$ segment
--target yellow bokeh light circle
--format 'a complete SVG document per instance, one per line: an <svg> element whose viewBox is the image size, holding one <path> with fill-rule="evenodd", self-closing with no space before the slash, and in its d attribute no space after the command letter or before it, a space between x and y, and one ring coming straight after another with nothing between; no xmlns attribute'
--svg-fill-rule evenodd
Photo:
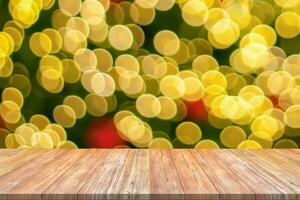
<svg viewBox="0 0 300 200"><path fill-rule="evenodd" d="M112 26L109 31L108 39L113 48L114 48L120 51L124 51L129 49L132 46L133 42L133 35L130 29L127 27L123 25L114 25L116 26Z"/></svg>
<svg viewBox="0 0 300 200"><path fill-rule="evenodd" d="M88 21L87 21L89 28L89 32L88 39L90 39L93 43L98 44L103 42L107 39L109 28L108 24L107 23L104 19L97 18L93 18Z"/></svg>
<svg viewBox="0 0 300 200"><path fill-rule="evenodd" d="M52 46L51 51L51 53L56 53L60 51L62 47L63 43L62 37L61 36L57 30L49 28L42 30L42 33L44 33L50 38Z"/></svg>
<svg viewBox="0 0 300 200"><path fill-rule="evenodd" d="M248 139L251 140L253 140L257 142L264 148L271 148L273 145L273 138L268 134L262 131L260 132L255 132L249 135Z"/></svg>
<svg viewBox="0 0 300 200"><path fill-rule="evenodd" d="M284 115L284 123L288 126L292 128L300 128L300 105L294 105L290 106L285 112Z"/></svg>
<svg viewBox="0 0 300 200"><path fill-rule="evenodd" d="M163 55L168 56L175 55L173 54L177 53L180 47L180 42L178 36L173 32L168 30L164 30L157 33L154 38L154 46L157 51Z"/></svg>
<svg viewBox="0 0 300 200"><path fill-rule="evenodd" d="M261 43L256 42L252 42L254 43L251 43L242 48L241 49L241 60L243 63L243 64L247 66L254 71L260 68L267 62L268 56L268 49L266 45Z"/></svg>
<svg viewBox="0 0 300 200"><path fill-rule="evenodd" d="M61 74L63 72L63 68L61 60L57 57L52 55L48 55L43 57L42 57L39 63L39 69L41 73L43 73L48 70L54 70L59 74Z"/></svg>
<svg viewBox="0 0 300 200"><path fill-rule="evenodd" d="M55 107L53 111L53 116L56 122L64 127L69 128L74 126L76 121L76 116L75 112L70 106L64 105L59 105Z"/></svg>
<svg viewBox="0 0 300 200"><path fill-rule="evenodd" d="M264 24L261 24L256 26L250 31L253 33L255 33L259 34L264 37L267 43L267 46L270 47L271 47L276 43L277 37L276 33L272 27Z"/></svg>
<svg viewBox="0 0 300 200"><path fill-rule="evenodd" d="M208 30L220 20L225 19L231 18L230 17L226 10L225 10L221 8L215 7L217 8L213 8L209 9L208 14L208 18L204 25L207 30Z"/></svg>
<svg viewBox="0 0 300 200"><path fill-rule="evenodd" d="M195 0L191 0L186 3L185 3L182 9L182 16L185 22L190 25L193 26L200 26L204 24L207 21L208 17L208 9L205 3L201 1Z"/></svg>
<svg viewBox="0 0 300 200"><path fill-rule="evenodd" d="M172 149L173 147L172 143L168 140L164 138L156 138L152 140L148 145L149 148L152 149Z"/></svg>
<svg viewBox="0 0 300 200"><path fill-rule="evenodd" d="M178 127L177 125L176 132L176 136L181 142L185 144L192 145L198 142L202 137L202 132L198 125L192 122L182 122Z"/></svg>
<svg viewBox="0 0 300 200"><path fill-rule="evenodd" d="M11 37L13 41L13 45L10 47L13 47L13 51L15 52L19 50L21 47L23 43L24 37L24 32L20 31L18 28L12 27L11 27L8 26L3 29L3 32L8 33ZM21 30L25 31L22 29L21 29Z"/></svg>
<svg viewBox="0 0 300 200"><path fill-rule="evenodd" d="M220 20L212 26L209 30L209 36L208 38L212 45L213 46L216 48L223 49L227 48L237 41L240 35L240 30L237 24L233 21L229 19L223 19L221 20Z"/></svg>
<svg viewBox="0 0 300 200"><path fill-rule="evenodd" d="M300 16L297 14L293 12L284 12L279 16L277 18L275 24L275 28L277 32L281 37L286 38L292 38L297 36L300 32L300 25L299 27L300 21Z"/></svg>
<svg viewBox="0 0 300 200"><path fill-rule="evenodd" d="M274 145L274 148L285 148L283 149L290 148L295 148L293 149L299 148L297 143L294 141L290 139L280 139L282 140L278 140Z"/></svg>
<svg viewBox="0 0 300 200"><path fill-rule="evenodd" d="M82 1L80 0L71 1L59 0L58 3L58 5L61 11L66 15L73 16L77 15L80 11L82 7Z"/></svg>
<svg viewBox="0 0 300 200"><path fill-rule="evenodd" d="M300 71L299 67L300 63L300 55L298 54L293 54L286 58L282 64L282 70L289 73L290 75L294 77L295 80L295 77L300 75Z"/></svg>
<svg viewBox="0 0 300 200"><path fill-rule="evenodd" d="M15 102L19 107L20 108L22 108L24 101L24 99L22 93L17 89L12 87L9 87L5 88L2 92L2 101L6 101L6 100Z"/></svg>
<svg viewBox="0 0 300 200"><path fill-rule="evenodd" d="M252 43L260 43L264 45L267 45L267 43L264 37L261 35L257 33L250 33L246 35L240 40L240 44L239 44L241 48L243 48Z"/></svg>
<svg viewBox="0 0 300 200"><path fill-rule="evenodd" d="M57 93L61 92L64 86L64 82L63 78L59 72L53 69L45 69L41 75L41 84L45 90L46 89L49 92L53 93Z"/></svg>
<svg viewBox="0 0 300 200"><path fill-rule="evenodd" d="M99 1L95 0L87 0L83 2L82 5L80 12L80 14L82 17L84 19L88 21L94 19L94 18L103 19L105 18L105 9L101 3Z"/></svg>
<svg viewBox="0 0 300 200"><path fill-rule="evenodd" d="M97 58L97 69L101 71L102 72L108 72L111 68L113 65L113 58L110 52L105 49L99 48L93 50Z"/></svg>
<svg viewBox="0 0 300 200"><path fill-rule="evenodd" d="M144 124L140 119L135 116L130 116L132 115L128 116L127 116L120 120L117 127L118 127L119 131L120 131L130 140L137 140L141 138L145 133L145 129L146 129Z"/></svg>
<svg viewBox="0 0 300 200"><path fill-rule="evenodd" d="M49 54L51 52L52 48L52 44L51 40L48 35L47 35L44 33L35 32L30 38L29 45L30 43L30 48L35 55L39 57L42 57Z"/></svg>
<svg viewBox="0 0 300 200"><path fill-rule="evenodd" d="M136 3L132 3L130 9L130 15L133 21L137 24L144 26L151 24L153 22L156 15L156 11L154 7L152 8L144 8L140 6Z"/></svg>
<svg viewBox="0 0 300 200"><path fill-rule="evenodd" d="M269 77L268 82L268 88L272 95L279 95L286 90L291 88L293 87L295 83L293 78L288 72L282 71L279 71L275 72Z"/></svg>
<svg viewBox="0 0 300 200"><path fill-rule="evenodd" d="M142 69L144 74L154 76L154 77L159 79L166 75L168 69L168 65L164 58L158 55L154 54L149 54L151 55L144 56L141 63Z"/></svg>
<svg viewBox="0 0 300 200"><path fill-rule="evenodd" d="M29 119L30 124L35 125L39 130L43 130L46 126L50 124L50 120L45 116L40 114L36 114L32 116L31 115L30 121Z"/></svg>
<svg viewBox="0 0 300 200"><path fill-rule="evenodd" d="M65 27L61 27L63 28L58 29L63 39L63 45L62 50L69 53L74 54L75 51L81 48L85 48L87 47L87 43L86 36L81 32L80 31Z"/></svg>
<svg viewBox="0 0 300 200"><path fill-rule="evenodd" d="M217 70L219 66L218 62L213 56L209 55L199 55L193 60L192 67L193 71L197 71L202 74L208 71L213 70Z"/></svg>
<svg viewBox="0 0 300 200"><path fill-rule="evenodd" d="M92 50L85 48L81 48L77 50L76 50L73 58L76 63L80 66L82 71L84 71L90 69L95 69L97 65L97 58L95 54Z"/></svg>
<svg viewBox="0 0 300 200"><path fill-rule="evenodd" d="M263 132L267 134L271 137L272 137L275 135L279 128L278 125L277 120L270 116L266 115L262 115L254 119L251 125L251 131L254 132Z"/></svg>
<svg viewBox="0 0 300 200"><path fill-rule="evenodd" d="M65 59L61 61L63 68L62 75L64 79L65 82L70 83L75 83L80 80L81 74L81 69L78 63L75 61L71 59Z"/></svg>
<svg viewBox="0 0 300 200"><path fill-rule="evenodd" d="M213 140L205 139L206 140L202 140L196 144L194 148L197 149L219 149L219 145L215 142Z"/></svg>
<svg viewBox="0 0 300 200"><path fill-rule="evenodd" d="M274 0L275 3L279 6L283 8L290 8L296 6L298 4L299 4L300 1L298 0Z"/></svg>
<svg viewBox="0 0 300 200"><path fill-rule="evenodd" d="M122 67L127 70L135 71L135 72L139 73L140 69L140 65L137 59L133 56L129 54L123 54L119 56L115 59L115 66Z"/></svg>
<svg viewBox="0 0 300 200"><path fill-rule="evenodd" d="M143 148L148 147L148 145L151 141L153 139L153 135L152 130L150 126L148 124L144 123L145 130L143 136L139 138L134 140L130 140L130 142L134 144L136 147Z"/></svg>
<svg viewBox="0 0 300 200"><path fill-rule="evenodd" d="M15 131L15 134L18 135L23 136L21 137L25 140L25 144L27 145L31 145L31 136L37 131L30 126L27 125L29 124L22 124L22 125L18 127Z"/></svg>
<svg viewBox="0 0 300 200"><path fill-rule="evenodd" d="M229 126L222 130L222 131L220 135L220 139L223 145L229 148L235 148L242 142L247 139L245 131L241 128L237 126Z"/></svg>
<svg viewBox="0 0 300 200"><path fill-rule="evenodd" d="M0 115L4 121L12 124L17 123L21 117L21 114L19 106L15 102L8 100L4 101L3 101L0 106Z"/></svg>
<svg viewBox="0 0 300 200"><path fill-rule="evenodd" d="M0 52L3 52L4 54L9 56L14 50L14 41L12 36L8 33L4 32L0 32L0 43L1 41L0 48Z"/></svg>
<svg viewBox="0 0 300 200"><path fill-rule="evenodd" d="M90 28L88 23L85 19L78 17L70 17L72 18L68 19L66 26L68 28L79 31L80 32L86 37L88 37L90 33Z"/></svg>
<svg viewBox="0 0 300 200"><path fill-rule="evenodd" d="M138 5L143 8L149 8L147 9L151 8L154 8L155 6L158 2L158 0L135 0L135 3Z"/></svg>
<svg viewBox="0 0 300 200"><path fill-rule="evenodd" d="M220 72L218 71L212 71L214 70L206 72L201 76L201 80L204 87L208 87L213 85L218 86L225 88L227 87L227 80L225 76Z"/></svg>
<svg viewBox="0 0 300 200"><path fill-rule="evenodd" d="M84 117L86 113L86 105L84 101L79 97L74 95L69 95L71 96L68 96L64 99L63 104L68 106L72 108L74 111L77 119L80 119Z"/></svg>
<svg viewBox="0 0 300 200"><path fill-rule="evenodd" d="M107 101L104 97L94 93L91 93L86 96L84 100L85 103L87 108L87 112L91 115L93 116L100 117L106 114L108 110L108 106ZM75 112L74 113L75 115Z"/></svg>
<svg viewBox="0 0 300 200"><path fill-rule="evenodd" d="M174 5L175 4L175 0L158 0L155 6L156 9L160 11L167 11L171 9Z"/></svg>
<svg viewBox="0 0 300 200"><path fill-rule="evenodd" d="M46 133L42 132L35 132L37 133L33 133L31 137L31 145L33 148L44 149L52 149L54 145L52 138Z"/></svg>
<svg viewBox="0 0 300 200"><path fill-rule="evenodd" d="M161 106L160 102L156 96L149 94L145 94L140 96L139 96L137 100L136 101L136 107L139 113L145 117L150 118L151 118L155 117L159 115L161 111Z"/></svg>
<svg viewBox="0 0 300 200"><path fill-rule="evenodd" d="M264 96L264 93L262 89L257 86L253 85L248 85L244 87L240 90L240 91L238 95L239 96L243 98L248 101L250 101L253 97L260 96Z"/></svg>
<svg viewBox="0 0 300 200"><path fill-rule="evenodd" d="M251 14L249 8L250 7L248 2L246 1L224 1L223 3L222 1L222 6L227 12L232 20L236 22L241 30L247 28L251 21Z"/></svg>
<svg viewBox="0 0 300 200"><path fill-rule="evenodd" d="M160 82L160 90L162 94L169 97L173 99L177 99L182 97L183 96L184 96L186 90L184 82L181 78L175 75L167 75L169 76L165 76Z"/></svg>
<svg viewBox="0 0 300 200"><path fill-rule="evenodd" d="M257 142L253 140L246 140L242 142L238 145L238 147L236 148L241 149L262 149L262 146Z"/></svg>
<svg viewBox="0 0 300 200"><path fill-rule="evenodd" d="M177 113L177 106L174 100L170 98L165 96L160 96L162 97L158 97L159 103L160 101L161 109L159 115L157 117L164 120L169 120L175 117Z"/></svg>
<svg viewBox="0 0 300 200"><path fill-rule="evenodd" d="M211 102L212 104L213 100L219 96L227 94L226 90L224 89L226 88L224 88L216 85L212 85L207 87L204 89L204 95L202 99L203 99L205 105L209 108L211 107Z"/></svg>
<svg viewBox="0 0 300 200"><path fill-rule="evenodd" d="M273 108L273 104L271 100L268 98L264 96L256 96L252 98L251 98L249 102L254 110L255 116L258 116L262 114L268 110Z"/></svg>
<svg viewBox="0 0 300 200"><path fill-rule="evenodd" d="M119 74L118 81L118 83L121 89L125 94L130 95L137 95L144 92L145 88L145 84L143 79L139 74L134 71L127 71L125 70Z"/></svg>
<svg viewBox="0 0 300 200"><path fill-rule="evenodd" d="M186 89L185 90L184 96L181 98L185 99L183 100L192 101L190 102L199 100L203 97L204 93L204 87L200 80L198 78L192 77L188 77L183 79L185 86Z"/></svg>

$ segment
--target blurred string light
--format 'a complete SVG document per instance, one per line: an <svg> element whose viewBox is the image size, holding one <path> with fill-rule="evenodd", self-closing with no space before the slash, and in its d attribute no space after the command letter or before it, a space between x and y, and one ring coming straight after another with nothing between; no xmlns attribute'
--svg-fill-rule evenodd
<svg viewBox="0 0 300 200"><path fill-rule="evenodd" d="M245 149L298 147L297 140L300 136L300 63L299 46L294 54L289 53L293 46L289 43L281 43L277 41L293 40L299 43L300 23L300 0L294 0L154 0L117 1L101 0L10 0L7 8L12 19L4 23L0 36L0 73L2 88L0 114L2 121L0 132L0 147L13 148L78 148L74 142L69 141L65 129L73 127L88 115L95 117L104 117L113 119L101 123L106 132L100 141L94 141L94 136L89 138L94 147L106 147L103 141L109 140L109 147L167 148L180 147L209 148L234 148ZM38 85L50 94L63 96L63 100L53 108L51 119L42 114L32 113L30 119L25 119L23 106ZM173 21L170 17L170 23L179 23L180 31L168 30L161 30L155 33L151 41L153 48L146 48L149 39L144 27L150 25L156 20L159 13L169 11L178 6L182 22ZM14 53L18 52L28 37L29 48L39 61L34 77L30 77L33 69L13 60ZM51 10L51 20L45 29L35 32L30 31L45 10ZM79 85L80 89L86 91L84 96L77 94L75 89L72 94L64 92L66 84ZM220 60L213 56L220 51L229 54L227 62ZM152 123L153 119L167 125L162 130ZM210 128L219 130L218 139L211 139L215 133L210 133ZM93 134L101 134L101 126L95 126L97 130ZM131 101L124 100L119 94L127 96ZM197 35L191 37L189 30Z"/></svg>

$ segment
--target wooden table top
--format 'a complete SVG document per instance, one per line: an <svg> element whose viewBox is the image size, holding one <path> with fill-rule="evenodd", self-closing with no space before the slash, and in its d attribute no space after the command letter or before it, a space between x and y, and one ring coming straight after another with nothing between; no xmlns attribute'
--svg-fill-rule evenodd
<svg viewBox="0 0 300 200"><path fill-rule="evenodd" d="M249 151L235 150L205 150L179 149L175 150L117 149L85 149L77 150L65 149L63 150L0 150L0 199L86 199L300 199L300 150L295 149L271 150L253 150Z"/></svg>

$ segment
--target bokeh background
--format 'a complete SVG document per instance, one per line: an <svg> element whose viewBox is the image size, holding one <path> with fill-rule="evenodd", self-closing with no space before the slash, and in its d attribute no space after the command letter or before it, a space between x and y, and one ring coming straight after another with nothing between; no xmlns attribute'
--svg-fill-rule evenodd
<svg viewBox="0 0 300 200"><path fill-rule="evenodd" d="M112 148L119 145L124 145L134 148L135 146L119 137L112 121L114 115L125 107L133 112L151 126L155 137L165 137L171 142L174 148L192 148L196 145L189 145L181 143L176 137L175 131L177 126L184 121L192 121L200 127L202 132L202 139L209 139L214 141L222 148L226 148L220 140L221 129L214 128L207 120L207 111L202 101L190 102L185 102L187 110L187 115L183 120L175 122L170 120L163 120L156 118L146 118L141 116L134 108L136 99L131 98L118 90L114 94L118 103L116 109L102 117L95 117L87 114L82 119L78 119L73 127L66 129L68 140L72 141L80 148L98 147L101 148ZM47 28L51 27L51 16L54 11L58 9L57 1L50 9L41 11L39 18L36 23L29 28L25 29L25 38L19 51L15 52L11 55L13 62L18 62L25 65L30 75L31 90L30 94L25 98L22 110L23 116L27 122L33 114L43 114L53 123L53 111L56 106L61 104L66 96L71 95L77 95L83 99L88 93L82 86L80 81L74 84L65 83L63 90L59 93L55 94L48 92L40 86L36 79L36 73L38 69L40 58L34 55L30 48L29 44L30 36L36 32L40 32ZM153 37L161 30L170 30L177 34L178 38L185 38L189 40L197 38L202 38L207 39L207 31L203 26L199 27L193 27L185 23L181 15L181 10L179 5L175 4L170 10L166 11L155 10L156 15L154 21L150 24L145 26L141 26L145 35L145 41L142 48L153 53L157 53L153 45ZM278 36L275 46L281 47L288 55L299 54L300 35L287 39ZM239 48L239 43L237 42L225 49L218 49L214 48L212 56L217 60L220 66L230 66L229 59L232 52ZM8 10L8 0L0 0L0 28L8 21L13 19ZM0 78L0 92L10 85L9 77L5 78ZM122 54L131 52L133 50L123 51L118 51L113 48L107 48L114 58ZM295 138L283 135L281 139L288 138L300 145L300 133ZM180 70L191 69L191 61L178 66ZM271 0L265 2L272 6L275 12L280 8ZM88 48L93 49L105 46L88 43ZM276 16L275 14L269 25L273 27ZM111 3L122 4L124 1L112 0ZM247 127L243 127L246 131L248 136L250 133ZM251 74L252 78L256 78L257 74ZM0 126L5 128L5 124L3 121ZM276 105L276 99L271 99ZM162 131L167 134L162 134L158 131ZM1 142L4 143L4 138L1 138ZM13 74L19 73L14 70ZM262 15L260 12L255 14Z"/></svg>

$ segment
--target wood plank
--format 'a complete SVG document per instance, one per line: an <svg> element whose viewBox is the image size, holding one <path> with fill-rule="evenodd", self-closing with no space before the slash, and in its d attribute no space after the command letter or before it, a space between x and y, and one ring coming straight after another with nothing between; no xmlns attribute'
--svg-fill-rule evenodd
<svg viewBox="0 0 300 200"><path fill-rule="evenodd" d="M175 166L177 171L185 193L185 198L190 199L218 199L219 195L217 191L205 173L192 155L189 150L177 149L178 150L170 150L171 155L174 161Z"/></svg>
<svg viewBox="0 0 300 200"><path fill-rule="evenodd" d="M36 158L45 152L44 150L36 151L38 150L29 149L25 149L27 150L13 150L14 153L11 154L9 151L5 151L7 152L7 156L4 156L3 154L3 161L1 158L0 163L0 177L5 175L14 170L20 167Z"/></svg>
<svg viewBox="0 0 300 200"><path fill-rule="evenodd" d="M97 167L89 178L79 192L78 199L111 199L115 197L113 194L114 190L115 190L117 181L118 181L124 165L129 151L126 149L115 149L117 150L107 151L101 159L101 163Z"/></svg>
<svg viewBox="0 0 300 200"><path fill-rule="evenodd" d="M272 182L264 179L264 174L260 174L256 169L242 160L234 156L232 156L232 153L228 150L223 149L225 150L219 151L211 151L210 154L214 157L215 157L226 164L225 165L229 168L228 169L238 176L240 180L244 182L255 194L255 199L265 200L268 199L284 199L285 195L284 194L285 191L280 189L275 186L274 186Z"/></svg>
<svg viewBox="0 0 300 200"><path fill-rule="evenodd" d="M196 159L201 168L203 169L219 193L220 195L220 199L255 199L255 195L251 189L247 187L247 186L244 182L240 180L238 176L229 170L228 166L223 162L210 154L210 152L219 150L190 150Z"/></svg>
<svg viewBox="0 0 300 200"><path fill-rule="evenodd" d="M6 194L20 184L29 180L33 174L37 173L44 167L55 161L57 158L65 152L65 150L53 150L49 151L34 151L40 153L37 153L38 157L25 163L17 169L6 174L0 178L0 194ZM28 151L32 153L27 156L29 156L33 154L30 150ZM23 157L24 160L27 160L26 157ZM24 156L24 155L20 153L20 154ZM27 149L26 151L23 152L27 152Z"/></svg>
<svg viewBox="0 0 300 200"><path fill-rule="evenodd" d="M150 185L151 199L184 199L184 190L172 159L169 151L167 150L152 149L150 152Z"/></svg>
<svg viewBox="0 0 300 200"><path fill-rule="evenodd" d="M0 161L5 160L5 159L10 157L15 154L23 150L21 149L0 149Z"/></svg>
<svg viewBox="0 0 300 200"><path fill-rule="evenodd" d="M294 180L294 181L300 188L300 179L297 177L300 177L300 170L294 170L300 167L300 165L296 162L290 159L285 157L280 154L276 153L272 150L265 151L257 150L252 150L254 151L249 152L254 154L258 157L265 160L266 161L275 167L279 170L283 170L290 180Z"/></svg>
<svg viewBox="0 0 300 200"><path fill-rule="evenodd" d="M298 156L300 152L300 149L286 149L286 150L296 153ZM278 150L279 150L279 149L278 148Z"/></svg>
<svg viewBox="0 0 300 200"><path fill-rule="evenodd" d="M298 163L299 165L300 163L300 150L296 149L298 150L290 149L274 149L274 151L278 154L280 154L291 160L292 160Z"/></svg>
<svg viewBox="0 0 300 200"><path fill-rule="evenodd" d="M77 196L80 190L102 160L101 158L107 150L99 150L91 149L85 151L88 151L86 155L73 164L71 168L68 170L61 176L49 187L44 191L42 195L42 199L57 199L61 200L78 199Z"/></svg>
<svg viewBox="0 0 300 200"><path fill-rule="evenodd" d="M63 154L54 161L45 166L37 173L33 175L27 180L21 183L11 190L7 196L7 199L38 200L40 200L42 196L42 192L47 188L55 181L66 171L80 158L88 152L85 150L73 150L69 149ZM39 165L38 163L35 164Z"/></svg>
<svg viewBox="0 0 300 200"><path fill-rule="evenodd" d="M0 200L22 199L26 200L47 199L255 199L300 199L300 189L299 154L299 150L223 150L194 150L180 149L174 150L118 149L100 150L96 149L74 150L67 149L63 150L0 150L0 192Z"/></svg>
<svg viewBox="0 0 300 200"><path fill-rule="evenodd" d="M145 149L133 150L135 149L130 149L124 167L122 171L114 193L118 199L150 199L150 189L149 168L149 151Z"/></svg>
<svg viewBox="0 0 300 200"><path fill-rule="evenodd" d="M238 158L244 161L249 165L254 168L257 172L258 173L262 175L264 179L268 181L274 183L272 184L281 190L281 191L285 191L285 198L288 199L298 199L300 198L299 193L300 195L300 187L296 185L292 182L286 178L284 174L273 167L253 154L249 153L249 151L243 151L231 150L231 153Z"/></svg>

